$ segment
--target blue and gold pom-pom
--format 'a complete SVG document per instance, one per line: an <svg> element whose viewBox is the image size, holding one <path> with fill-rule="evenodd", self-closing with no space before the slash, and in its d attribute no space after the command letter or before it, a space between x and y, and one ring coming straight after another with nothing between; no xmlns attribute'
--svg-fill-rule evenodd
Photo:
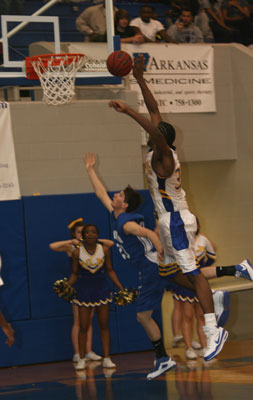
<svg viewBox="0 0 253 400"><path fill-rule="evenodd" d="M138 292L137 290L132 288L130 289L125 288L123 291L114 292L113 295L113 302L118 305L120 306L124 306L128 304L132 303L136 300L138 296Z"/></svg>
<svg viewBox="0 0 253 400"><path fill-rule="evenodd" d="M54 284L54 289L58 296L68 302L72 302L72 301L76 296L76 292L74 288L70 285L67 278L62 279L64 280L57 280Z"/></svg>

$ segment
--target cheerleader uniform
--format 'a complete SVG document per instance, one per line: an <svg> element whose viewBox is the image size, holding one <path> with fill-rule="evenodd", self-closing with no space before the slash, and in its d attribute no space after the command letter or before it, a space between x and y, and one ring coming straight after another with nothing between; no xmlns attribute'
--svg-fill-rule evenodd
<svg viewBox="0 0 253 400"><path fill-rule="evenodd" d="M106 304L112 302L112 296L110 290L109 285L106 278L105 267L105 255L101 244L97 244L94 254L90 254L84 246L80 246L79 261L79 275L77 280L75 284L73 285L76 290L76 298L71 302L81 307L94 307Z"/></svg>

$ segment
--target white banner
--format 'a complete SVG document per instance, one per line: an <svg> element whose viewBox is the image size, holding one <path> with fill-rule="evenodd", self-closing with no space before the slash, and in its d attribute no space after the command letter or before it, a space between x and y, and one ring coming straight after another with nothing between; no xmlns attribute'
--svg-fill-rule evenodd
<svg viewBox="0 0 253 400"><path fill-rule="evenodd" d="M214 50L212 46L208 45L195 45L149 44L136 45L130 44L122 44L122 49L126 51L134 57L141 53L145 59L146 70L144 76L154 96L158 102L160 112L164 113L173 112L171 113L216 112L214 84L213 64ZM130 75L130 89L139 92L139 111L145 113L147 112L140 89L131 73Z"/></svg>
<svg viewBox="0 0 253 400"><path fill-rule="evenodd" d="M16 163L14 147L10 114L10 107L8 103L4 102L0 102L0 200L14 200L20 198L20 191L18 179Z"/></svg>

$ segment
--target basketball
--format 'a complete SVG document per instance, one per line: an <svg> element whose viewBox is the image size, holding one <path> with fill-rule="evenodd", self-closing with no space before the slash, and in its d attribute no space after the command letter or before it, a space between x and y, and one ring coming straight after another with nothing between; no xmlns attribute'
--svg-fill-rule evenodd
<svg viewBox="0 0 253 400"><path fill-rule="evenodd" d="M123 77L129 74L132 69L133 65L133 61L132 58L127 52L123 51L115 51L109 55L107 59L107 67L109 72L113 75L119 77Z"/></svg>

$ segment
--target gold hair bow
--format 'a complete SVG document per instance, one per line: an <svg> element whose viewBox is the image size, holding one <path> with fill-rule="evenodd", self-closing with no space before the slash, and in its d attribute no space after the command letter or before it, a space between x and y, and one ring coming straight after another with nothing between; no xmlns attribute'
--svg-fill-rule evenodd
<svg viewBox="0 0 253 400"><path fill-rule="evenodd" d="M67 226L69 230L70 229L75 225L75 223L79 222L83 222L83 218L79 218L75 220L74 220L68 224L70 225Z"/></svg>

